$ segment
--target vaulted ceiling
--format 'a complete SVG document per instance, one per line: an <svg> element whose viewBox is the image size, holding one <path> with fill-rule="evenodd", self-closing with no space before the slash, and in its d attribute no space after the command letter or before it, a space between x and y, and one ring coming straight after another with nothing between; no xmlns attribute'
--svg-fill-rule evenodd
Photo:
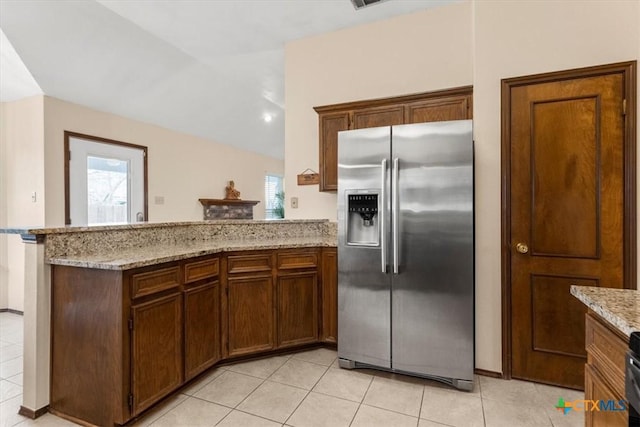
<svg viewBox="0 0 640 427"><path fill-rule="evenodd" d="M1 0L0 5L0 51L0 100L9 101L40 93L97 109L279 158L284 156L284 45L289 41L387 18L449 3L454 0L389 0L356 11L349 0L168 0L164 1L132 0ZM265 122L265 114L272 118L271 122Z"/></svg>

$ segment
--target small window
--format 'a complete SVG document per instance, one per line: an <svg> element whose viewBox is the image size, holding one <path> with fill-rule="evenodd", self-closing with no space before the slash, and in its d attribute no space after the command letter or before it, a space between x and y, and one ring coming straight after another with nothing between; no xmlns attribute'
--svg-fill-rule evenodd
<svg viewBox="0 0 640 427"><path fill-rule="evenodd" d="M284 218L284 200L283 177L276 175L265 175L265 219L280 219Z"/></svg>

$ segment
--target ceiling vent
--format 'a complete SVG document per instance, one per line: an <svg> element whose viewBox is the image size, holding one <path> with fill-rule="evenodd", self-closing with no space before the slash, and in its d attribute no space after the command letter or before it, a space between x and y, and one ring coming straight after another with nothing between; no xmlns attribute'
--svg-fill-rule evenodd
<svg viewBox="0 0 640 427"><path fill-rule="evenodd" d="M357 10L386 1L387 0L351 0L351 2L356 10Z"/></svg>

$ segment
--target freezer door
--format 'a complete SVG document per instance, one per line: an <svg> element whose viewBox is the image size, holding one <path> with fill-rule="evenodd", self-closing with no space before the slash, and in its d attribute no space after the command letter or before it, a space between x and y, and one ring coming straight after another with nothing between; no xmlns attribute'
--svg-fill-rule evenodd
<svg viewBox="0 0 640 427"><path fill-rule="evenodd" d="M394 240L397 244L397 274L393 275L392 292L392 357L394 370L455 379L472 380L474 368L474 246L472 121L467 120L396 126L392 130L392 161L399 167L391 174L399 178L391 186L397 197L396 215L398 234Z"/></svg>
<svg viewBox="0 0 640 427"><path fill-rule="evenodd" d="M390 127L340 132L338 138L338 344L338 357L352 361L387 368L391 368L390 291L390 275L382 271L388 269L387 251L383 250L389 240L389 179ZM349 195L368 195L377 194L378 212L366 226L358 213L347 211ZM379 236L372 238L371 227L376 227ZM365 232L361 237L359 231Z"/></svg>

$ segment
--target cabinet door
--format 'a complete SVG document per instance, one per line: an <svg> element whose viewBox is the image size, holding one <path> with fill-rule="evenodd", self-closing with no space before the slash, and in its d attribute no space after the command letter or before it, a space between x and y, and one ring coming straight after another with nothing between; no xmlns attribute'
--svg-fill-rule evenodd
<svg viewBox="0 0 640 427"><path fill-rule="evenodd" d="M233 356L273 349L275 345L274 332L275 323L273 281L271 276L262 275L255 277L229 277L228 282L227 310L228 320L228 355Z"/></svg>
<svg viewBox="0 0 640 427"><path fill-rule="evenodd" d="M405 124L416 123L421 123L439 121L472 119L471 95L462 95L456 96L437 98L407 103L405 107Z"/></svg>
<svg viewBox="0 0 640 427"><path fill-rule="evenodd" d="M184 325L185 341L185 380L189 380L212 365L220 359L220 317L219 282L215 281L184 291L184 313L185 321Z"/></svg>
<svg viewBox="0 0 640 427"><path fill-rule="evenodd" d="M404 109L403 105L390 105L392 106L377 107L360 109L353 112L353 129L358 129L385 126L399 125L404 123Z"/></svg>
<svg viewBox="0 0 640 427"><path fill-rule="evenodd" d="M321 113L319 117L319 136L320 148L319 157L320 191L337 191L337 132L349 129L349 111L334 113Z"/></svg>
<svg viewBox="0 0 640 427"><path fill-rule="evenodd" d="M278 305L277 309L278 335L278 347L295 345L317 341L318 335L318 306L317 301L318 289L317 285L318 281L316 269L314 271L295 273L279 276L277 284Z"/></svg>
<svg viewBox="0 0 640 427"><path fill-rule="evenodd" d="M322 258L322 264L321 278L322 288L321 292L322 308L322 329L321 342L337 343L338 324L337 323L337 306L338 308L337 295L338 276L337 271L337 250L333 248L329 249L323 249Z"/></svg>
<svg viewBox="0 0 640 427"><path fill-rule="evenodd" d="M587 364L585 367L585 399L593 401L603 401L609 403L608 400L614 400L617 408L621 407L617 405L621 399L611 388L608 384L591 365ZM585 412L585 425L588 427L628 427L628 411L615 411L589 410Z"/></svg>
<svg viewBox="0 0 640 427"><path fill-rule="evenodd" d="M132 392L133 398L132 415L138 414L179 386L182 382L183 359L182 354L182 296L178 293L133 306L131 307L132 317L132 359L131 363L132 375Z"/></svg>

